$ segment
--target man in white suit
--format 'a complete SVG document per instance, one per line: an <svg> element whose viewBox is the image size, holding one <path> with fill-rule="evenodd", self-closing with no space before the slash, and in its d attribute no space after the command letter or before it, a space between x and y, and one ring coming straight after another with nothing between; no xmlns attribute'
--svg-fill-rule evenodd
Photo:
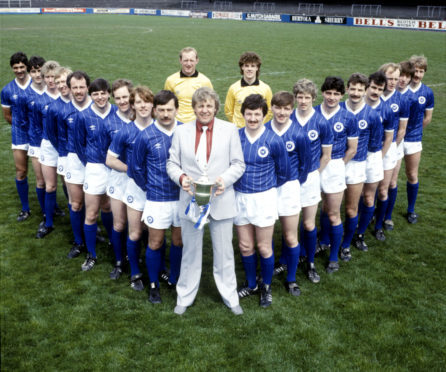
<svg viewBox="0 0 446 372"><path fill-rule="evenodd" d="M242 314L236 287L234 256L232 243L233 225L233 218L237 214L233 184L244 174L245 166L239 136L235 125L216 118L220 103L218 96L212 89L205 87L198 89L192 96L192 106L197 119L178 127L173 136L169 159L167 163L167 171L171 179L181 187L179 210L181 221L183 248L180 276L177 285L177 305L174 312L179 315L183 314L188 307L192 305L198 291L202 266L202 257L203 229L194 228L195 223L185 215L185 211L192 198L191 184L205 174L211 182L218 184L210 206L209 225L213 248L213 273L216 284L224 303L237 315Z"/></svg>

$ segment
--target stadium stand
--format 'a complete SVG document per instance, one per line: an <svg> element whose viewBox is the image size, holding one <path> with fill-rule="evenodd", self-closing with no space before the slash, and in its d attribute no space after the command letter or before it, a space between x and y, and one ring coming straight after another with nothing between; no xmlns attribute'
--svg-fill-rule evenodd
<svg viewBox="0 0 446 372"><path fill-rule="evenodd" d="M197 9L203 11L209 11L216 10L225 11L248 12L254 11L264 13L302 14L309 15L342 16L376 16L393 18L434 19L444 20L446 16L446 8L443 2L435 0L429 1L429 5L419 5L419 1L406 1L404 7L395 1L389 1L373 4L368 0L356 0L355 3L339 2L327 0L322 3L314 3L296 2L296 0L277 0L273 2L237 0L218 1L210 0L0 0L0 7L94 7L127 8L174 9Z"/></svg>

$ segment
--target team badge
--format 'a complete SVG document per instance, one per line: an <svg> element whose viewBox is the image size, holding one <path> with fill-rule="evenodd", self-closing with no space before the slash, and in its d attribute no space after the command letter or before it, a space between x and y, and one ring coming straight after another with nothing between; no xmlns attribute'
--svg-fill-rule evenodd
<svg viewBox="0 0 446 372"><path fill-rule="evenodd" d="M88 190L88 183L84 183L84 187L83 185L84 189L84 190Z"/></svg>
<svg viewBox="0 0 446 372"><path fill-rule="evenodd" d="M262 158L266 158L264 157L268 156L269 152L267 147L263 146L258 149L258 155Z"/></svg>
<svg viewBox="0 0 446 372"><path fill-rule="evenodd" d="M399 108L398 104L394 103L390 106L393 112L397 112L399 109Z"/></svg>
<svg viewBox="0 0 446 372"><path fill-rule="evenodd" d="M114 193L114 188L115 187L111 186L109 188L109 193L112 194Z"/></svg>
<svg viewBox="0 0 446 372"><path fill-rule="evenodd" d="M40 158L41 162L44 162L45 160L45 159L44 155L41 155Z"/></svg>
<svg viewBox="0 0 446 372"><path fill-rule="evenodd" d="M30 149L30 155L34 155L34 150L32 149Z"/></svg>
<svg viewBox="0 0 446 372"><path fill-rule="evenodd" d="M15 94L11 97L15 100L17 100L18 96L19 95Z"/></svg>
<svg viewBox="0 0 446 372"><path fill-rule="evenodd" d="M290 152L294 150L295 149L295 145L294 142L290 141L287 141L286 144L286 148L288 152Z"/></svg>
<svg viewBox="0 0 446 372"><path fill-rule="evenodd" d="M71 173L69 172L67 172L65 176L66 179L70 179L71 177Z"/></svg>
<svg viewBox="0 0 446 372"><path fill-rule="evenodd" d="M146 221L147 219L147 223L152 224L154 220L152 216L147 216Z"/></svg>
<svg viewBox="0 0 446 372"><path fill-rule="evenodd" d="M63 172L63 168L64 169L62 165L59 165L58 170L59 172Z"/></svg>
<svg viewBox="0 0 446 372"><path fill-rule="evenodd" d="M318 137L318 132L315 130L311 130L308 132L308 136L311 141L315 141Z"/></svg>
<svg viewBox="0 0 446 372"><path fill-rule="evenodd" d="M424 104L426 102L426 98L424 96L420 96L418 99L418 101L420 104Z"/></svg>
<svg viewBox="0 0 446 372"><path fill-rule="evenodd" d="M358 124L359 128L363 130L367 128L368 124L366 120L360 120Z"/></svg>
<svg viewBox="0 0 446 372"><path fill-rule="evenodd" d="M133 203L134 199L133 196L129 195L127 198L127 202L129 203Z"/></svg>
<svg viewBox="0 0 446 372"><path fill-rule="evenodd" d="M344 127L343 123L339 122L336 122L333 127L336 132L339 133L343 131Z"/></svg>

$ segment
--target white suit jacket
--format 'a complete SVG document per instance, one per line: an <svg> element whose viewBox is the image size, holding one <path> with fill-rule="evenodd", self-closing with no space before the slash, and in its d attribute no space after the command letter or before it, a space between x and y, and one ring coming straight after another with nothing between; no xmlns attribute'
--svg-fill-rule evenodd
<svg viewBox="0 0 446 372"><path fill-rule="evenodd" d="M207 173L208 177L211 182L215 181L217 177L221 176L224 181L225 189L224 193L212 199L210 213L211 217L217 220L232 218L237 214L233 185L242 175L245 169L245 165L238 130L234 124L215 118L212 136L212 146L208 162L208 168ZM194 121L178 126L174 133L170 150L170 156L167 162L167 171L170 178L181 187L179 180L182 173L191 176L193 180L197 180L202 176L202 172L196 160L195 148L196 132L196 121ZM180 194L180 202L179 211L181 219L185 217L184 212L192 197L186 192L181 189Z"/></svg>

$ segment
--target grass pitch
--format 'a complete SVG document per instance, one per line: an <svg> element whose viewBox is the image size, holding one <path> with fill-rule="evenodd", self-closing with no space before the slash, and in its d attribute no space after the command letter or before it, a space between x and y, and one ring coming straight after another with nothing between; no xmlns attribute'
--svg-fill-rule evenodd
<svg viewBox="0 0 446 372"><path fill-rule="evenodd" d="M213 282L211 247L206 245L201 287L194 306L181 318L173 314L176 296L162 285L163 304L156 307L147 302L147 294L132 292L124 275L117 283L107 279L112 266L112 253L104 246L98 248L100 263L91 273L80 272L81 257L70 261L65 258L71 237L68 217L55 221L56 230L42 241L34 238L40 219L31 170L29 178L32 218L21 224L14 221L20 206L15 189L9 125L2 119L0 128L1 192L0 212L1 369L5 371L125 370L443 370L446 362L446 297L445 274L446 260L444 136L443 124L446 120L446 34L441 33L329 26L184 19L157 17L94 15L47 15L1 16L0 86L4 86L13 77L9 67L9 56L18 50L56 60L74 69L85 69L92 78L102 77L111 80L125 76L137 84L148 84L154 92L163 88L165 77L179 69L178 51L189 44L198 49L200 60L198 68L210 78L223 102L229 85L239 78L238 58L245 50L254 50L262 56L261 78L274 90L290 90L295 81L303 77L313 79L319 87L327 75L338 75L346 79L353 72L372 73L384 62L405 60L413 54L425 54L430 60L424 82L433 88L436 102L432 123L426 128L420 174L420 190L416 208L421 217L417 225L409 226L404 218L406 204L404 168L400 173L399 194L394 214L396 229L380 244L368 233L369 253L354 251L351 263L342 263L339 273L329 276L323 270L327 256L317 257L316 264L321 275L321 284L311 285L300 269L297 278L303 293L297 300L286 294L281 278L273 278L273 306L265 310L259 308L257 298L243 299L244 316L236 317L223 305ZM244 278L236 247L236 264L239 284ZM58 196L59 204L66 204L61 190ZM276 246L280 241L280 228L276 232Z"/></svg>

